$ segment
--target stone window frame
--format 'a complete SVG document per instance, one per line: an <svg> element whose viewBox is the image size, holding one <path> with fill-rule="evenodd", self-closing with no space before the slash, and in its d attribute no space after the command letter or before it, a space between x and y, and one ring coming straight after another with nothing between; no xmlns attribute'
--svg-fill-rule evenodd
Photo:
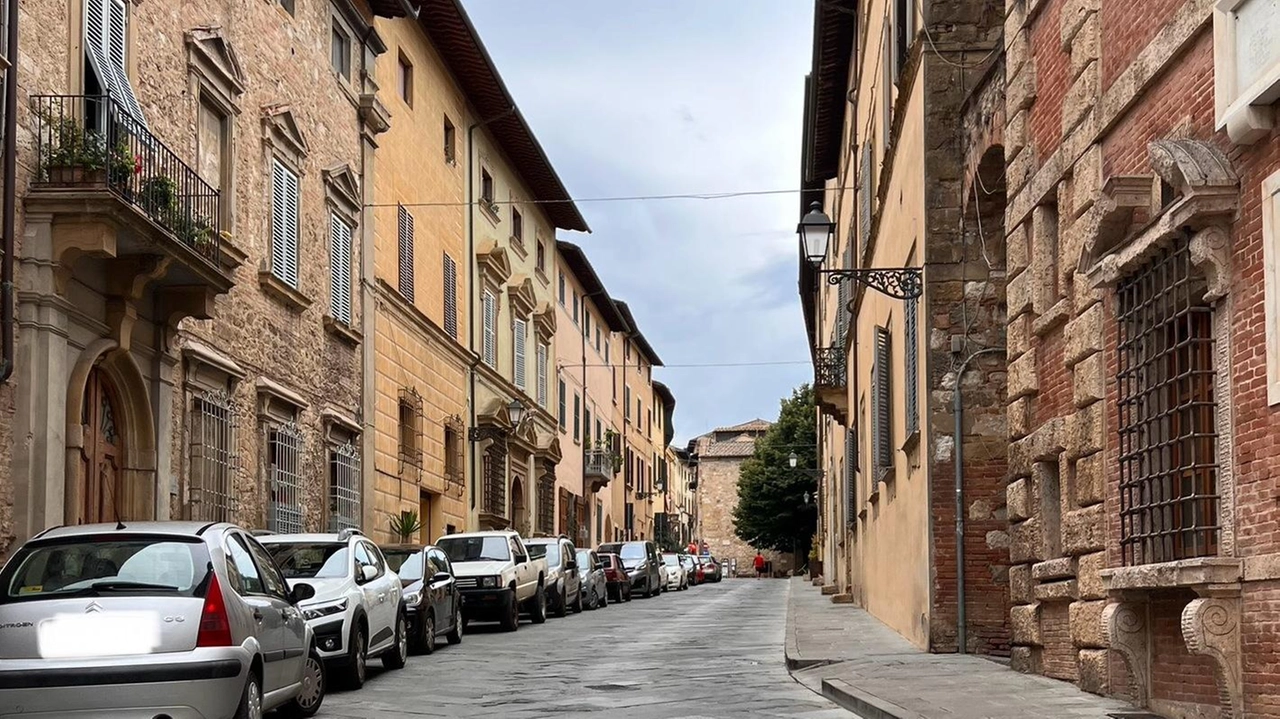
<svg viewBox="0 0 1280 719"><path fill-rule="evenodd" d="M276 511L278 503L273 496L274 488L271 459L273 433L295 437L297 443L294 461L294 483L292 488L297 492L296 502L288 502L280 504L296 504L301 514L299 521L305 530L306 517L300 468L306 456L305 438L301 429L302 416L309 405L301 395L282 384L262 375L255 382L257 409L262 486L266 492L266 500L264 504L265 524L275 531L281 531Z"/></svg>
<svg viewBox="0 0 1280 719"><path fill-rule="evenodd" d="M326 214L336 217L351 228L351 252L349 274L349 300L351 307L351 323L347 324L332 316L331 311L326 311L323 320L326 330L352 345L358 345L362 339L360 332L355 329L359 322L357 289L360 275L359 270L362 206L362 189L356 172L348 162L321 171L322 183L324 187ZM329 272L331 278L333 269L330 265Z"/></svg>
<svg viewBox="0 0 1280 719"><path fill-rule="evenodd" d="M221 157L221 175L218 188L221 194L221 224L233 236L236 232L235 192L230 190L236 186L237 175L234 157L235 123L242 111L240 100L246 88L247 79L237 53L220 28L199 27L185 32L189 90L193 99L194 120L193 155L198 166L200 155L200 109L207 103L223 117ZM243 252L232 247L232 251L243 258Z"/></svg>
<svg viewBox="0 0 1280 719"><path fill-rule="evenodd" d="M1276 59L1270 66L1260 71L1259 76L1250 87L1241 89L1236 84L1236 63L1237 41L1235 28L1239 23L1238 14L1246 5L1265 0L1218 0L1213 9L1215 110L1216 130L1225 130L1232 141L1238 144L1251 145L1265 138L1275 125L1275 106L1280 95L1280 58ZM1266 105L1253 104L1269 94L1272 100Z"/></svg>
<svg viewBox="0 0 1280 719"><path fill-rule="evenodd" d="M225 396L231 404L229 435L229 465L230 479L233 488L241 468L238 462L238 423L243 417L235 410L234 401L235 392L247 374L236 362L203 343L191 339L182 346L181 353L185 366L183 378L184 390L184 411L188 416L189 426L194 426L196 415L196 402L208 396ZM170 493L176 495L184 508L190 508L194 502L190 480L195 474L191 468L194 457L193 444L196 438L190 433L185 444L186 454L185 461L187 482L181 482L179 477L171 477ZM237 503L232 496L230 512L234 519L237 509Z"/></svg>
<svg viewBox="0 0 1280 719"><path fill-rule="evenodd" d="M303 246L304 233L303 228L308 226L303 197L309 146L290 104L282 104L264 106L262 123L263 135L263 155L261 165L263 173L263 195L267 200L263 221L264 225L262 235L268 242L259 271L259 283L265 292L296 311L306 310L313 302L302 290L303 282L302 260L308 254ZM299 188L298 209L298 288L292 287L272 272L270 245L273 168L276 161L297 176Z"/></svg>
<svg viewBox="0 0 1280 719"><path fill-rule="evenodd" d="M1280 405L1280 170L1263 180L1260 190L1261 194L1262 230L1264 265L1264 301L1267 395L1268 406Z"/></svg>
<svg viewBox="0 0 1280 719"><path fill-rule="evenodd" d="M328 408L320 413L324 432L326 471L324 479L325 495L325 524L330 532L351 526L358 529L362 523L363 501L363 488L361 440L362 433L360 424L352 417L336 409ZM335 504L344 500L354 504L355 511L349 519L354 520L354 525L335 522ZM353 477L355 486L342 488L335 479L335 473L344 469ZM342 497L340 489L344 489L353 496Z"/></svg>

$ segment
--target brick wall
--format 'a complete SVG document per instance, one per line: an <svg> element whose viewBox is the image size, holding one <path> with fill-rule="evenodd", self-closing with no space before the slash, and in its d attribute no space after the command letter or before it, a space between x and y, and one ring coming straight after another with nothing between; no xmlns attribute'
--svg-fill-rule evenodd
<svg viewBox="0 0 1280 719"><path fill-rule="evenodd" d="M1028 134L1037 156L1041 160L1051 154L1061 140L1062 134L1060 117L1063 98L1068 86L1070 55L1062 50L1060 23L1062 8L1065 3L1061 0L1047 0L1030 26L1030 43L1037 93L1035 102L1031 107L1028 122Z"/></svg>
<svg viewBox="0 0 1280 719"><path fill-rule="evenodd" d="M1180 592L1154 599L1150 604L1150 617L1152 628L1151 661L1152 700L1217 705L1219 698L1218 688L1214 675L1215 664L1208 656L1190 656L1184 641L1181 628L1181 611L1194 596L1191 592Z"/></svg>
<svg viewBox="0 0 1280 719"><path fill-rule="evenodd" d="M1073 682L1078 679L1078 670L1075 651L1070 630L1069 615L1069 605L1061 601L1042 605L1041 609L1042 639L1043 643L1042 656L1044 675Z"/></svg>
<svg viewBox="0 0 1280 719"><path fill-rule="evenodd" d="M1121 71L1128 67L1140 50L1148 44L1185 0L1142 0L1136 3L1103 2L1099 13L1103 40L1101 56L1102 88L1109 88Z"/></svg>

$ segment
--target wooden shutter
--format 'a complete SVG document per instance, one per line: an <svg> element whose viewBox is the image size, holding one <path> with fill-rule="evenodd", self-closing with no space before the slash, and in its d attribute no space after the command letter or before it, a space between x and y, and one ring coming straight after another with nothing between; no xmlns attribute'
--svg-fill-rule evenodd
<svg viewBox="0 0 1280 719"><path fill-rule="evenodd" d="M147 127L141 108L126 72L128 8L125 0L85 0L85 51L91 67L98 78L103 92L111 95L122 113L116 118L132 129L145 131Z"/></svg>
<svg viewBox="0 0 1280 719"><path fill-rule="evenodd" d="M904 380L905 386L906 432L909 436L919 430L918 367L918 311L917 300L913 298L905 301L904 316L904 328L905 356L904 363L905 375Z"/></svg>
<svg viewBox="0 0 1280 719"><path fill-rule="evenodd" d="M872 198L875 192L875 186L872 176L873 171L872 162L872 143L863 141L862 152L858 182L859 203L859 224L860 254L864 255L869 245L870 238L872 207ZM868 138L872 136L868 133Z"/></svg>
<svg viewBox="0 0 1280 719"><path fill-rule="evenodd" d="M398 205L398 288L403 297L413 304L415 295L414 270L414 218L403 205Z"/></svg>
<svg viewBox="0 0 1280 719"><path fill-rule="evenodd" d="M887 328L877 327L875 344L876 362L874 369L873 388L875 399L873 403L875 415L873 422L875 429L875 456L877 467L882 470L891 468L893 463L893 443L891 418L891 335Z"/></svg>
<svg viewBox="0 0 1280 719"><path fill-rule="evenodd" d="M455 260L446 252L443 256L444 302L444 331L452 338L456 339L458 334L457 283L457 266Z"/></svg>
<svg viewBox="0 0 1280 719"><path fill-rule="evenodd" d="M565 382L561 379L558 383L558 401L559 411L558 415L560 430L566 430L566 401L567 403Z"/></svg>
<svg viewBox="0 0 1280 719"><path fill-rule="evenodd" d="M298 177L278 160L273 160L272 195L272 222L271 233L272 243L271 270L274 275L291 287L298 288L298 204L299 200Z"/></svg>
<svg viewBox="0 0 1280 719"><path fill-rule="evenodd" d="M482 302L483 326L482 348L484 361L491 366L496 366L496 327L497 319L496 298L492 293L486 290Z"/></svg>
<svg viewBox="0 0 1280 719"><path fill-rule="evenodd" d="M536 369L537 375L537 400L539 405L545 408L548 403L548 356L549 352L548 345L541 343L537 345Z"/></svg>
<svg viewBox="0 0 1280 719"><path fill-rule="evenodd" d="M846 431L845 464L845 483L846 521L850 526L855 522L858 513L856 484L857 478L856 435L851 431Z"/></svg>
<svg viewBox="0 0 1280 719"><path fill-rule="evenodd" d="M331 214L331 244L330 251L331 273L331 314L333 318L348 326L352 324L352 227L336 215Z"/></svg>
<svg viewBox="0 0 1280 719"><path fill-rule="evenodd" d="M837 297L835 339L836 346L843 346L848 329L848 323L849 313L847 307L849 300L849 280L841 280L838 286Z"/></svg>
<svg viewBox="0 0 1280 719"><path fill-rule="evenodd" d="M526 348L527 342L527 325L525 320L518 319L514 320L513 336L514 345L513 378L515 386L522 390L526 389L527 383Z"/></svg>

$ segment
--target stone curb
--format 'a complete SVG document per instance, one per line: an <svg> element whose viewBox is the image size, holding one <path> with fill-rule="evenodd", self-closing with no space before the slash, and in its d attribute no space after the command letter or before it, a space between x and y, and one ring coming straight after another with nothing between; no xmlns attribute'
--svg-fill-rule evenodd
<svg viewBox="0 0 1280 719"><path fill-rule="evenodd" d="M786 628L785 634L784 653L786 666L789 671L794 671L825 664L831 663L831 659L819 658L805 658L800 656L796 634L795 620L796 614L792 600L793 593L796 586L795 579L788 580Z"/></svg>
<svg viewBox="0 0 1280 719"><path fill-rule="evenodd" d="M838 679L824 679L821 684L823 696L864 719L925 719L923 716L863 691L845 681Z"/></svg>

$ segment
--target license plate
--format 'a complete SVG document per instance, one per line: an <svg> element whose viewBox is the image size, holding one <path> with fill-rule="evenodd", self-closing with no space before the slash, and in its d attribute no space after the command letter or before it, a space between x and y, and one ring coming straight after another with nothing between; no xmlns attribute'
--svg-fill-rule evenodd
<svg viewBox="0 0 1280 719"><path fill-rule="evenodd" d="M81 615L58 615L41 623L38 628L38 638L41 657L48 659L73 658L142 654L152 653L160 644L160 617L154 612L139 611L135 612L98 612Z"/></svg>

